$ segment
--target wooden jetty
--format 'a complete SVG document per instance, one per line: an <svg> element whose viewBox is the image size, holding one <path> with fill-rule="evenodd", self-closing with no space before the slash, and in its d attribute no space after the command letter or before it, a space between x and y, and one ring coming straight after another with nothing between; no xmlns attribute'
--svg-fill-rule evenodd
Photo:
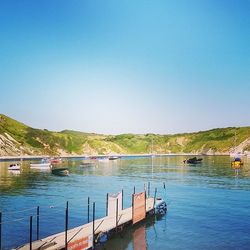
<svg viewBox="0 0 250 250"><path fill-rule="evenodd" d="M93 221L78 227L71 229L67 231L52 235L43 239L28 243L16 249L23 250L31 250L29 249L38 250L56 250L65 249L72 250L89 249L93 248L99 237L104 234L110 232L114 232L121 231L124 226L130 224L134 224L138 221L140 221L143 217L139 218L137 217L135 222L135 217L134 200L132 207L119 210L121 211L116 210L116 212L112 214L102 218L94 220ZM146 192L145 194L144 205L144 219L147 214L151 214L157 206L162 204L162 203L166 204L162 199L150 198L146 198ZM144 192L140 194L144 194Z"/></svg>

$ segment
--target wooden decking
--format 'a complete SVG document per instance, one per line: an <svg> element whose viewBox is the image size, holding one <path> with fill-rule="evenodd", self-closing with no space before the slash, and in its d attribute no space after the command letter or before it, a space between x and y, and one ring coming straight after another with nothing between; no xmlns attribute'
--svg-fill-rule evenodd
<svg viewBox="0 0 250 250"><path fill-rule="evenodd" d="M68 230L67 236L68 242L68 249L87 249L92 247L93 243L93 222L90 222L81 226ZM116 228L117 225L120 226L132 221L132 207L122 210L118 215L118 222L116 225L116 214L109 216L104 217L100 219L95 220L95 226L94 233L96 237L100 232L104 233ZM55 234L40 240L32 242L32 250L36 250L40 249L53 250L65 249L65 232L60 232L62 233ZM71 243L72 244L83 239L87 239L88 243L88 247L84 248L70 247ZM151 211L154 207L154 198L147 198L146 201L146 212ZM30 250L30 244L27 244L17 249L22 250Z"/></svg>

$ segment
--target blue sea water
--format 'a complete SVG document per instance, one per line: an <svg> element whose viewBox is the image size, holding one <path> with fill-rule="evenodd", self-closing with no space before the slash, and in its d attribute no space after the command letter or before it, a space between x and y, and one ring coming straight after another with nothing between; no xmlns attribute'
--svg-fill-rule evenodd
<svg viewBox="0 0 250 250"><path fill-rule="evenodd" d="M145 244L147 249L250 249L250 164L249 159L244 159L244 165L240 170L236 171L230 167L230 158L226 156L203 156L203 164L191 165L183 165L183 156L167 156L165 157L129 157L107 162L100 162L95 166L81 168L79 159L66 160L63 165L69 167L70 176L66 177L55 176L45 172L30 171L28 167L29 163L25 162L24 170L18 175L9 173L7 169L8 163L4 162L0 163L0 210L3 216L2 235L2 243L3 249L10 249L29 241L29 216L34 215L33 237L36 238L36 206L40 205L40 238L64 230L65 203L69 200L69 228L74 227L87 222L87 197L96 202L96 212L98 218L105 215L106 192L114 193L124 189L124 203L125 207L131 206L131 195L135 186L137 192L144 190L144 184L150 183L150 192L152 196L156 187L158 196L163 196L163 182L166 182L168 211L164 217L150 218L134 227L127 229L107 242L102 249L137 249L136 231L140 228L145 234Z"/></svg>

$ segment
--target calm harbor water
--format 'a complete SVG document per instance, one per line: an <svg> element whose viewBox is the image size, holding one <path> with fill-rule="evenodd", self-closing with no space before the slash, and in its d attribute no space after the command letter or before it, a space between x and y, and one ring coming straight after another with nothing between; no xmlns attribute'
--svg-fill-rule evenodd
<svg viewBox="0 0 250 250"><path fill-rule="evenodd" d="M168 156L164 157L129 157L107 162L99 162L96 166L88 167L80 167L81 159L73 159L65 161L63 165L69 167L70 176L66 177L55 176L49 173L32 171L28 168L29 162L24 162L24 169L19 175L8 172L7 168L11 162L0 162L0 210L3 214L2 237L2 243L3 249L10 249L27 242L29 238L29 215L36 215L36 206L40 205L40 237L44 237L50 234L59 232L64 230L65 202L69 200L69 228L74 227L87 222L87 197L91 196L91 201L95 201L97 217L105 216L105 210L106 192L114 193L123 189L125 207L131 206L131 195L135 186L137 191L143 191L144 184L150 181L152 195L156 186L160 197L164 182L166 182L168 211L166 215L160 218L152 218L132 228L126 230L109 241L102 248L119 250L128 249L143 249L144 244L149 249L249 249L250 241L250 159L244 159L244 166L237 172L230 167L230 158L226 156L204 156L202 165L183 165L184 156ZM36 224L34 220L34 240L36 237ZM138 248L138 241L142 245Z"/></svg>

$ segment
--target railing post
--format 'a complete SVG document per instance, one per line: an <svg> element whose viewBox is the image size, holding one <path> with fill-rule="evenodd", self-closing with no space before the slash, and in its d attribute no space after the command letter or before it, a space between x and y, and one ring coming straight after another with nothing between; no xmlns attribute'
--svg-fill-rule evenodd
<svg viewBox="0 0 250 250"><path fill-rule="evenodd" d="M88 197L88 224L90 220L89 221L90 217L89 215L90 211L90 197Z"/></svg>
<svg viewBox="0 0 250 250"><path fill-rule="evenodd" d="M30 216L29 231L29 249L32 250L32 221L33 217L31 216Z"/></svg>
<svg viewBox="0 0 250 250"><path fill-rule="evenodd" d="M118 230L118 197L116 200L116 233Z"/></svg>
<svg viewBox="0 0 250 250"><path fill-rule="evenodd" d="M150 182L148 182L148 197L150 197Z"/></svg>
<svg viewBox="0 0 250 250"><path fill-rule="evenodd" d="M92 227L93 232L92 247L92 249L94 249L95 243L95 202L93 202L93 219L92 217L93 221L92 224L93 222L93 229Z"/></svg>
<svg viewBox="0 0 250 250"><path fill-rule="evenodd" d="M0 250L2 250L2 212L0 212Z"/></svg>
<svg viewBox="0 0 250 250"><path fill-rule="evenodd" d="M124 206L123 201L124 203L124 190L122 188L122 205L121 206L123 211Z"/></svg>
<svg viewBox="0 0 250 250"><path fill-rule="evenodd" d="M68 240L67 238L68 234L67 236L68 230L68 200L66 204L65 219L65 250L69 249L68 248Z"/></svg>
<svg viewBox="0 0 250 250"><path fill-rule="evenodd" d="M133 223L134 213L134 195L136 194L132 194L132 221Z"/></svg>
<svg viewBox="0 0 250 250"><path fill-rule="evenodd" d="M37 210L37 217L36 215L37 219L37 240L39 240L39 236L40 222L40 208L38 205Z"/></svg>
<svg viewBox="0 0 250 250"><path fill-rule="evenodd" d="M108 216L108 203L109 193L107 193L106 198L106 216Z"/></svg>
<svg viewBox="0 0 250 250"><path fill-rule="evenodd" d="M158 188L155 188L154 201L154 209L155 207L156 199L157 189Z"/></svg>

